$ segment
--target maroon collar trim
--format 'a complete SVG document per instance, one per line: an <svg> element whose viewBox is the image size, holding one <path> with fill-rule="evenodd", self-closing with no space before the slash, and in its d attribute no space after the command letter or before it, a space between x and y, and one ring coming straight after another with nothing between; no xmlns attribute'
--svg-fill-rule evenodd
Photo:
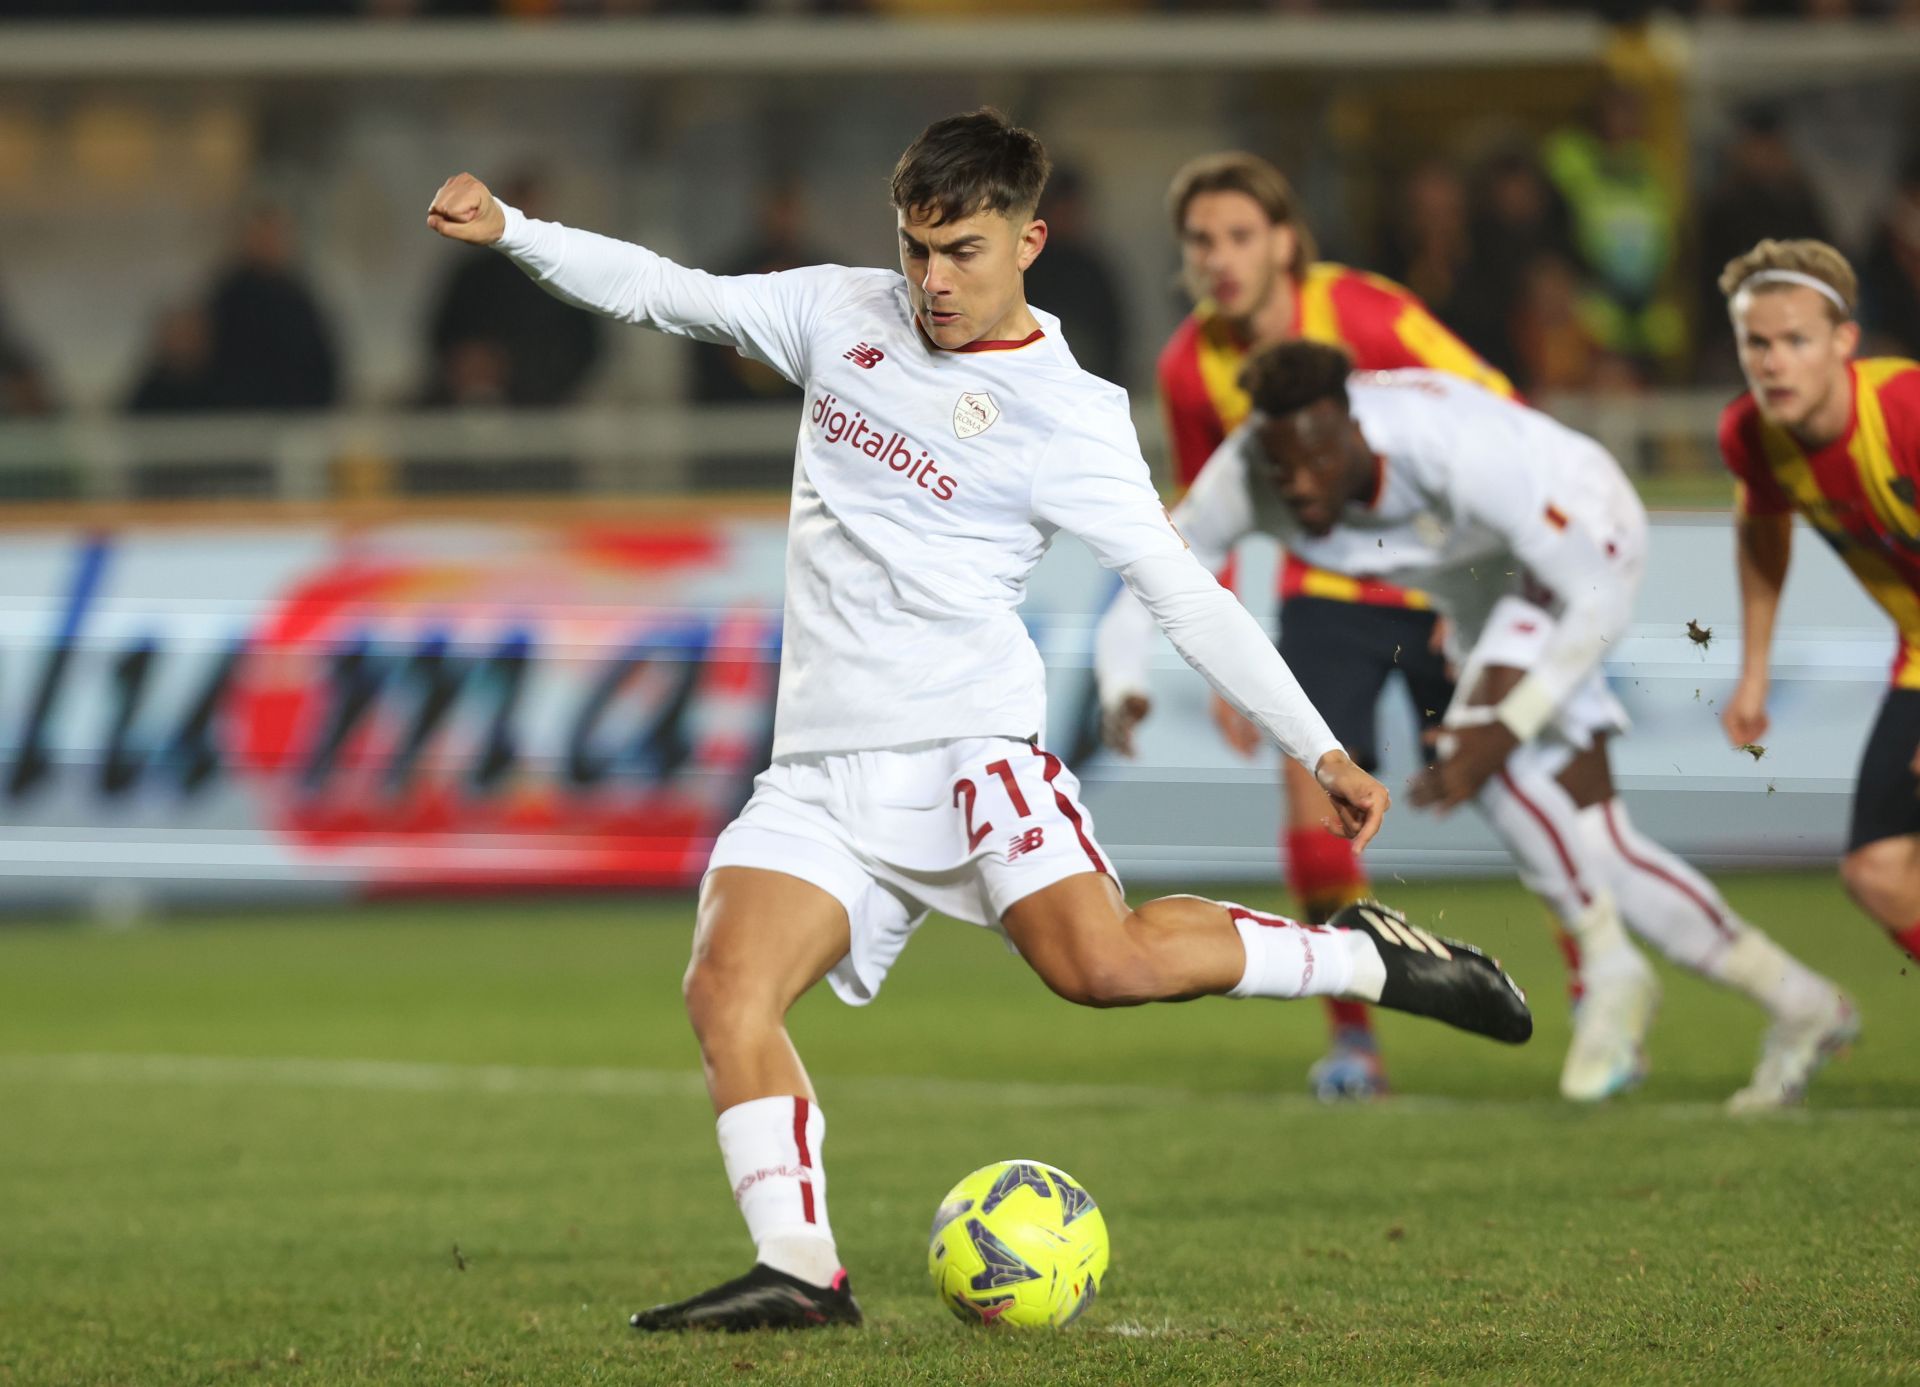
<svg viewBox="0 0 1920 1387"><path fill-rule="evenodd" d="M916 313L914 322L928 344L937 350L963 353L1016 350L1030 345L1045 337L1044 329L1037 328L1025 338L1016 340L1002 340L974 341L955 348L941 348L926 332Z"/></svg>

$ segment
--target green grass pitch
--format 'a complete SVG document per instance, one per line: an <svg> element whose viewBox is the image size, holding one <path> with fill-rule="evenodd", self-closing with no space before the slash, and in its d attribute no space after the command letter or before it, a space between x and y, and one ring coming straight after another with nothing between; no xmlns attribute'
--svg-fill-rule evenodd
<svg viewBox="0 0 1920 1387"><path fill-rule="evenodd" d="M1302 1096L1301 1076L1322 1040L1319 1006L1220 1001L1096 1014L1055 1001L990 935L938 920L922 931L876 1005L858 1013L821 994L801 1004L792 1026L822 1094L833 1219L870 1322L862 1333L642 1339L625 1328L626 1312L737 1273L751 1253L728 1197L676 992L690 923L685 900L474 902L174 921L125 933L56 925L0 928L0 1384L636 1383L1877 1382L1920 1379L1920 981L1825 876L1732 878L1733 903L1855 990L1867 1019L1863 1044L1822 1076L1806 1115L1734 1122L1715 1109L1751 1068L1762 1021L1745 1003L1670 971L1649 1084L1601 1111L1572 1110L1552 1096L1567 1029L1562 972L1538 908L1511 884L1430 884L1387 891L1425 922L1499 952L1533 994L1537 1039L1516 1051L1396 1017L1382 1027L1400 1098L1368 1109L1324 1109ZM966 1329L933 1300L924 1275L926 1223L942 1190L987 1160L1024 1154L1062 1165L1089 1185L1111 1221L1115 1260L1101 1301L1066 1334L1017 1338Z"/></svg>

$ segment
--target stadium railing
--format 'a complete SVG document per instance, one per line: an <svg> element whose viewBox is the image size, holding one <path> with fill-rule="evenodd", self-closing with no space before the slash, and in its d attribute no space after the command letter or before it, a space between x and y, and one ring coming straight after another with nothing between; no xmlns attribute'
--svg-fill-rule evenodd
<svg viewBox="0 0 1920 1387"><path fill-rule="evenodd" d="M224 500L288 503L412 498L656 496L738 490L783 491L789 485L799 406L784 404L728 406L590 406L559 409L349 410L312 413L210 414L157 417L81 411L54 419L0 423L0 501L16 513L39 505ZM1713 430L1727 391L1710 389L1617 397L1560 396L1544 403L1565 422L1596 437L1636 473L1711 472ZM1136 399L1136 427L1153 465L1161 467L1160 424L1151 398Z"/></svg>

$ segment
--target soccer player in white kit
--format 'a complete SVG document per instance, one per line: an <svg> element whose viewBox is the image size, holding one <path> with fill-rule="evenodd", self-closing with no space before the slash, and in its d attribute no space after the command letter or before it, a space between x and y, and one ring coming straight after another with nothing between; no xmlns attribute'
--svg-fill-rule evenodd
<svg viewBox="0 0 1920 1387"><path fill-rule="evenodd" d="M702 1053L728 1179L758 1251L749 1273L703 1294L633 1316L636 1329L799 1327L860 1321L828 1224L820 1106L783 1025L789 1005L824 977L849 1004L870 1001L914 929L931 909L999 929L1056 994L1083 1005L1116 1006L1210 995L1358 997L1517 1043L1532 1031L1522 994L1492 962L1367 903L1318 928L1187 895L1127 907L1067 768L1037 743L1044 712L1043 665L1017 614L1028 576L1058 530L1072 531L1123 578L1191 662L1286 751L1313 768L1357 845L1375 833L1389 796L1340 749L1257 624L1188 552L1166 517L1139 452L1123 391L1080 370L1051 318L1024 303L1022 273L1045 246L1046 224L1032 219L1049 167L1038 138L989 109L932 124L899 160L892 182L903 272L825 267L725 279L682 268L640 247L524 217L463 173L436 194L427 224L453 239L497 247L563 300L667 332L731 345L803 386L807 396L795 460L773 762L717 845L702 886L685 998Z"/></svg>
<svg viewBox="0 0 1920 1387"><path fill-rule="evenodd" d="M1415 800L1449 809L1472 800L1509 847L1523 878L1580 942L1583 991L1561 1089L1572 1100L1598 1101L1638 1082L1658 988L1649 964L1622 932L1622 921L1677 963L1759 1002L1773 1021L1758 1069L1729 1105L1738 1112L1796 1103L1815 1068L1858 1029L1848 998L1736 914L1697 870L1635 830L1611 783L1606 742L1629 724L1600 667L1605 648L1625 634L1644 567L1648 522L1632 485L1602 446L1537 412L1449 374L1418 369L1350 374L1350 360L1335 347L1294 342L1250 359L1243 378L1255 412L1215 453L1173 516L1201 563L1214 564L1248 533L1266 531L1305 561L1335 572L1415 586L1432 594L1451 623L1461 662L1457 696L1444 715L1441 759L1416 783ZM1111 742L1128 751L1133 728L1146 713L1145 668L1151 632L1145 613L1121 593L1097 635L1097 671Z"/></svg>

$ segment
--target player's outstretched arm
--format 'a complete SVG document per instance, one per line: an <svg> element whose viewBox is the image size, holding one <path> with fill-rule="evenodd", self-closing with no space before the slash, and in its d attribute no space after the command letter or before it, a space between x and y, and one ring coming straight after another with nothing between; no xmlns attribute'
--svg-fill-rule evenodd
<svg viewBox="0 0 1920 1387"><path fill-rule="evenodd" d="M1182 551L1140 558L1120 569L1128 590L1162 630L1186 662L1288 754L1312 770L1333 799L1342 821L1336 830L1362 844L1374 835L1388 804L1387 792L1373 778L1353 765L1257 621L1190 553Z"/></svg>
<svg viewBox="0 0 1920 1387"><path fill-rule="evenodd" d="M1154 632L1154 619L1124 584L1114 595L1096 628L1093 660L1103 744L1127 759L1134 756L1134 732L1152 711L1148 688ZM1239 453L1215 448L1216 466L1197 466L1192 490L1168 519L1201 566L1217 572L1234 545L1253 528ZM1259 732L1254 728L1255 744L1241 754L1250 756L1258 746ZM1234 718L1241 716L1225 704Z"/></svg>
<svg viewBox="0 0 1920 1387"><path fill-rule="evenodd" d="M1770 683L1770 655L1775 622L1791 554L1792 514L1740 514L1736 521L1736 547L1743 634L1741 676L1722 714L1722 723L1731 744L1737 747L1758 743L1770 727L1766 707Z"/></svg>
<svg viewBox="0 0 1920 1387"><path fill-rule="evenodd" d="M493 196L481 180L463 172L444 183L429 206L428 228L450 239L492 247L514 260L527 274L563 301L616 319L679 336L730 346L798 383L804 379L810 328L820 311L847 287L849 272L837 267L818 267L764 275L719 276L683 267L644 247L555 223L531 219Z"/></svg>

